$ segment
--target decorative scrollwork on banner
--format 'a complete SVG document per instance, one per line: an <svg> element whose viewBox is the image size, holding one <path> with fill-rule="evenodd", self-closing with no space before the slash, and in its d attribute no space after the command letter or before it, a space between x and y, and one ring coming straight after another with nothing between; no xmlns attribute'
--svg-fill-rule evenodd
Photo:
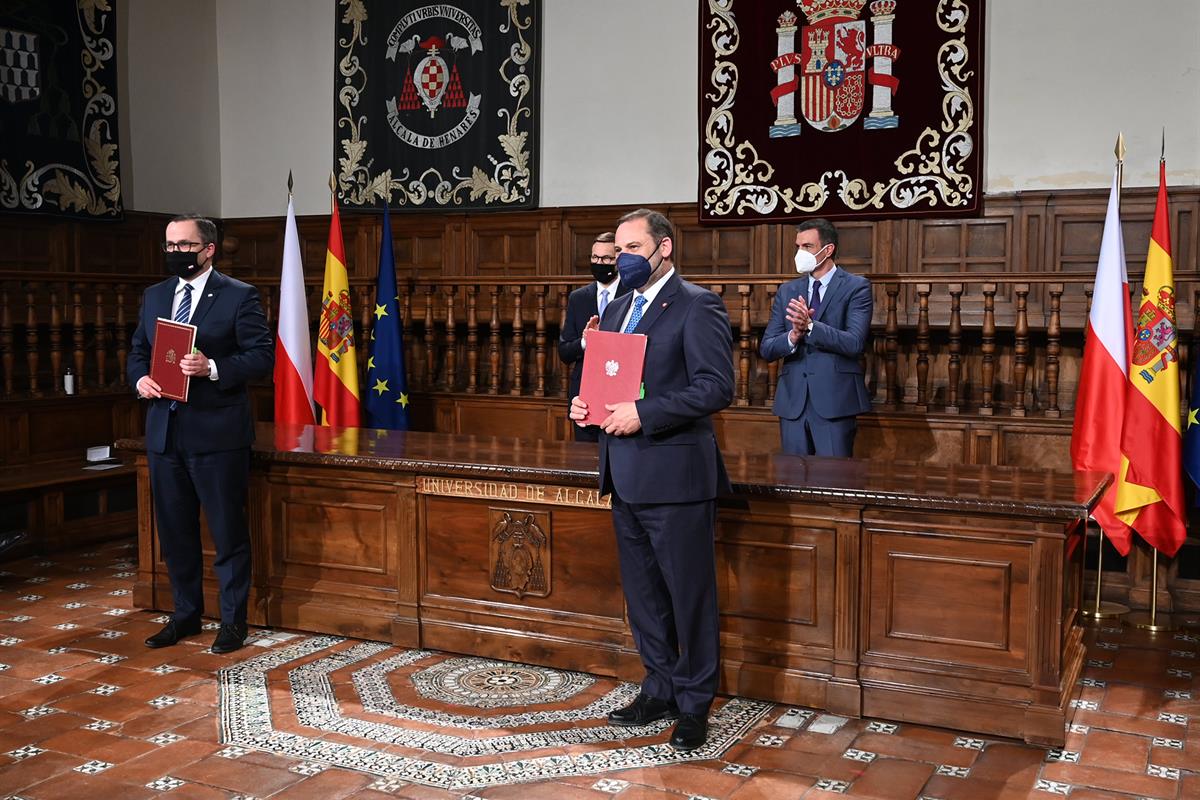
<svg viewBox="0 0 1200 800"><path fill-rule="evenodd" d="M8 67L0 78L0 126L5 143L5 158L0 159L0 208L11 211L53 213L89 217L119 217L122 212L118 151L115 50L116 17L108 0L78 0L71 9L60 3L19 7L10 14L0 13L0 50ZM60 83L61 76L77 74L81 66L83 72L77 84Z"/></svg>
<svg viewBox="0 0 1200 800"><path fill-rule="evenodd" d="M536 205L534 132L537 67L536 31L539 6L535 0L493 0L487 3L445 2L408 10L364 0L338 0L342 10L338 36L336 137L339 145L337 183L341 198L349 205L371 206L386 202L395 207L518 208ZM419 130L405 120L427 112L430 118L440 113L452 120L446 129L434 132ZM476 80L472 86L458 71L461 65ZM481 111L486 105L494 118L485 118ZM418 48L426 54L418 61Z"/></svg>
<svg viewBox="0 0 1200 800"><path fill-rule="evenodd" d="M889 71L906 47L896 47L890 39L900 0L876 0L870 6L876 44L865 48L866 23L856 19L866 0L802 0L796 3L810 16L810 25L801 29L797 16L786 10L772 23L768 11L757 5L734 14L734 0L708 0L707 27L707 88L702 101L705 117L701 175L702 220L712 222L757 220L820 213L829 216L978 213L980 159L976 97L982 85L982 3L969 5L961 0L940 0L934 14L921 18L921 9L907 9L910 29L926 25L921 45L908 48L910 74L924 75L912 61L928 50L938 85L910 86L909 93L939 94L924 105L938 110L935 118L915 130L912 144L887 164L856 164L854 154L868 150L886 128L893 137L900 128L899 117L890 106L851 132L863 106L862 77L847 101L827 87L839 87L854 56L867 79L895 94L900 80ZM747 32L738 25L765 24L779 33L779 57L770 65L777 72L805 69L813 73L765 90L757 83L742 79L742 70L762 59L755 53L738 52ZM759 104L768 94L778 105L782 96L788 104L802 103L807 127L781 111L769 137L744 130L753 114L736 115L734 106ZM763 152L768 145L779 154L785 141L806 143L788 151L788 164ZM888 59L884 76L864 65L873 57ZM842 36L859 35L857 49L844 56ZM813 170L804 168L814 161L833 162L828 168ZM836 148L842 139L855 144L840 153ZM909 110L905 122L919 123L918 115ZM940 31L940 41L930 42L934 30ZM813 158L811 144L823 149ZM880 42L881 27L885 26L887 39ZM823 100L820 91L829 92L832 100ZM835 111L848 106L841 118Z"/></svg>

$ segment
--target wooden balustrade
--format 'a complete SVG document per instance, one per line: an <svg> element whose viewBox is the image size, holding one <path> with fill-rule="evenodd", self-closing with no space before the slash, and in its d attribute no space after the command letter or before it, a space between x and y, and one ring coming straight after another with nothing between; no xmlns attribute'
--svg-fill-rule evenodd
<svg viewBox="0 0 1200 800"><path fill-rule="evenodd" d="M875 308L872 339L865 356L871 398L882 407L929 413L1060 417L1071 412L1078 369L1062 370L1063 362L1081 359L1086 307L1090 307L1092 286L1084 277L1063 273L1052 276L949 273L874 276ZM562 278L400 278L397 285L405 360L410 388L414 391L566 398L568 369L557 356L557 340L565 317L568 293L579 281ZM79 392L113 391L125 386L129 343L145 279L108 275L41 280L0 276L0 389L5 399L62 393L62 372L71 365ZM720 295L729 312L733 347L735 408L765 408L773 403L781 362L765 363L757 352L780 281L773 276L748 276L692 278ZM364 373L374 314L374 281L354 280L351 287L359 345L359 368ZM278 283L259 281L265 312L277 323ZM1200 357L1189 341L1200 336L1200 320L1189 315L1180 355ZM320 284L308 284L309 323L314 335L319 323ZM1180 286L1181 303L1200 306L1200 287Z"/></svg>

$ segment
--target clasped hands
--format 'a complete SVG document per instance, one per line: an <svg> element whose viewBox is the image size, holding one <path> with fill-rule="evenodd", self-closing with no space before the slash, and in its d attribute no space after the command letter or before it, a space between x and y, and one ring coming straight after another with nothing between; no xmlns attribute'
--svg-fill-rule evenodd
<svg viewBox="0 0 1200 800"><path fill-rule="evenodd" d="M788 333L789 341L793 347L807 334L811 319L811 313L805 300L801 296L789 300L784 316L791 325L791 329Z"/></svg>
<svg viewBox="0 0 1200 800"><path fill-rule="evenodd" d="M197 350L180 358L180 367L183 374L189 377L209 377L211 373L210 360L201 352ZM162 398L161 386L147 374L139 379L135 387L140 397L147 398Z"/></svg>
<svg viewBox="0 0 1200 800"><path fill-rule="evenodd" d="M622 402L614 404L606 404L605 409L612 413L598 426L608 435L630 435L642 429L635 402ZM587 427L581 422L587 415L588 405L577 396L572 399L569 415L580 427ZM588 331L598 329L599 317L594 315L589 320L581 334L585 344Z"/></svg>

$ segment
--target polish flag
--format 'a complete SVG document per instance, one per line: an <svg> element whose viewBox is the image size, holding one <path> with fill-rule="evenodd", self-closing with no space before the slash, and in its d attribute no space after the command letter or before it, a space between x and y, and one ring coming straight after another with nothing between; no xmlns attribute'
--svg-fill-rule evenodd
<svg viewBox="0 0 1200 800"><path fill-rule="evenodd" d="M1089 318L1082 370L1078 386L1070 451L1074 469L1110 472L1116 480L1122 473L1122 423L1125 417L1129 357L1132 347L1132 319L1123 239L1119 214L1119 170L1114 175L1105 221ZM1131 528L1116 516L1114 509L1117 487L1114 481L1091 514L1119 552L1127 555L1131 542Z"/></svg>
<svg viewBox="0 0 1200 800"><path fill-rule="evenodd" d="M312 360L302 262L293 204L289 195L284 241L274 372L274 422L302 425L314 425Z"/></svg>

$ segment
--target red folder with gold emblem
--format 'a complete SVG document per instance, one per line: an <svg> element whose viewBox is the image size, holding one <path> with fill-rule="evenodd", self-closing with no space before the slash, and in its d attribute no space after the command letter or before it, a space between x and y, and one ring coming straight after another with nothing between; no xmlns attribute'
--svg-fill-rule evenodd
<svg viewBox="0 0 1200 800"><path fill-rule="evenodd" d="M641 334L629 334L595 330L587 332L579 397L588 405L588 413L583 422L588 425L598 425L611 414L605 406L640 399L647 337Z"/></svg>
<svg viewBox="0 0 1200 800"><path fill-rule="evenodd" d="M183 402L187 402L190 378L183 374L180 364L182 357L193 352L197 328L193 325L177 322L163 318L157 318L154 341L151 355L150 376L159 386L163 397Z"/></svg>

